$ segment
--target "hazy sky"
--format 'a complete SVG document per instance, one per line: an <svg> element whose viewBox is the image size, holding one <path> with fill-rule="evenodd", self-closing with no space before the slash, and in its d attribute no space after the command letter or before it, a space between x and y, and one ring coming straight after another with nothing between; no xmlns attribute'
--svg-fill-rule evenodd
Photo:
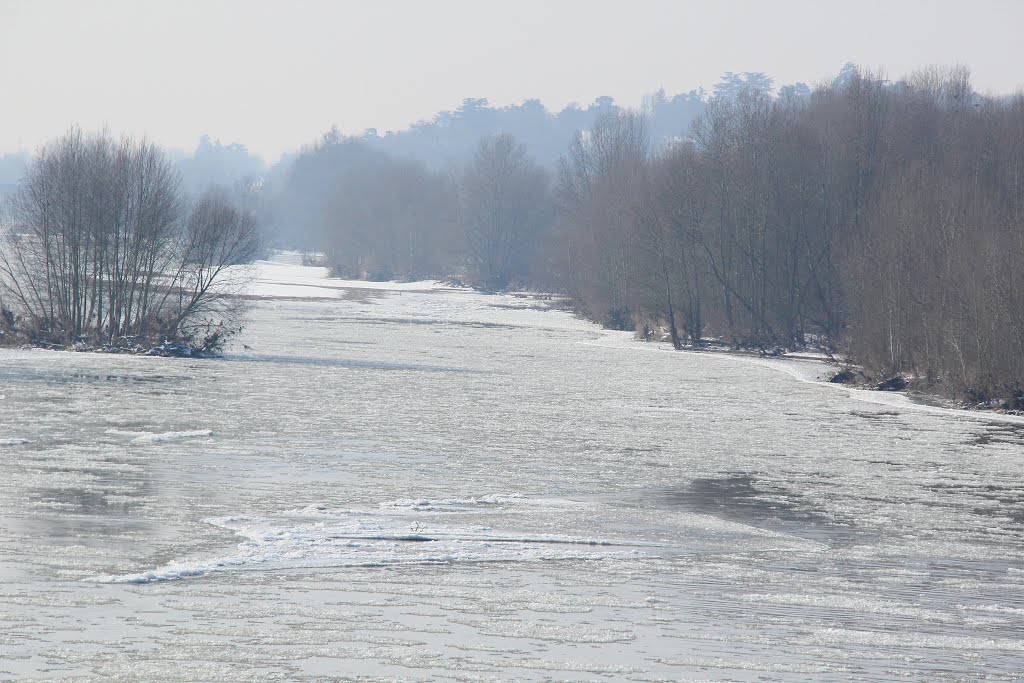
<svg viewBox="0 0 1024 683"><path fill-rule="evenodd" d="M797 81L814 82L835 74L847 61L885 70L891 77L930 63L968 64L980 91L1009 92L1024 88L1024 3L1016 0L840 2L778 0L755 2L629 0L323 1L111 0L93 1L0 0L0 153L32 148L77 122L90 130L106 124L115 132L145 134L170 147L192 150L201 134L244 144L270 160L311 140L336 123L343 132L395 129L456 106L465 97L485 97L498 106L537 97L552 109L608 94L624 105L638 105L643 95L663 86L669 93L712 86L724 71L765 71L782 84Z"/></svg>

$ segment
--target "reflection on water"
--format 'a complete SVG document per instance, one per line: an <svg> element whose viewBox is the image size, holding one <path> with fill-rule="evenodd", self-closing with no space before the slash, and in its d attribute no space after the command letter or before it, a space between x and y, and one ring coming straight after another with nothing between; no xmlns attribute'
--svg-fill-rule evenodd
<svg viewBox="0 0 1024 683"><path fill-rule="evenodd" d="M983 431L975 436L966 443L981 446L992 444L1008 444L1018 446L1024 444L1024 424L1002 423L986 423Z"/></svg>
<svg viewBox="0 0 1024 683"><path fill-rule="evenodd" d="M818 540L848 538L858 530L852 529L849 521L816 505L804 496L775 482L764 480L750 473L724 473L721 477L693 479L687 486L658 489L649 494L655 504L712 516L760 528L781 530L794 535Z"/></svg>
<svg viewBox="0 0 1024 683"><path fill-rule="evenodd" d="M32 501L43 504L34 508L32 516L13 518L5 524L12 533L28 538L45 539L46 545L58 549L62 547L88 547L110 551L118 549L127 556L133 556L139 553L140 545L163 533L162 525L138 516L116 514L116 506L105 506L105 513L97 513L96 507L89 511L79 507L49 507L53 500ZM63 557L61 553L50 558L40 558L39 564L46 566L51 560Z"/></svg>
<svg viewBox="0 0 1024 683"><path fill-rule="evenodd" d="M930 485L931 489L952 501L968 501L974 514L998 519L1003 525L1024 526L1024 481L1019 484L980 484L938 483Z"/></svg>
<svg viewBox="0 0 1024 683"><path fill-rule="evenodd" d="M55 384L120 384L124 385L178 383L189 381L188 377L183 375L175 376L167 376L159 374L148 375L96 372L79 372L58 368L36 368L20 366L0 368L0 382L11 383L41 382ZM56 352L60 353L73 353L71 352Z"/></svg>
<svg viewBox="0 0 1024 683"><path fill-rule="evenodd" d="M84 515L119 515L130 514L130 508L136 505L131 496L126 496L120 488L115 491L91 488L62 487L64 488L41 488L32 491L29 496L29 504L36 507L48 507L72 512Z"/></svg>
<svg viewBox="0 0 1024 683"><path fill-rule="evenodd" d="M98 452L87 451L79 455L76 462L61 463L47 457L47 450L31 456L33 460L32 476L24 490L25 509L31 514L15 518L10 522L16 530L58 544L76 543L101 544L106 535L122 536L158 526L144 517L148 502L163 494L152 472L147 472L145 464L131 460L110 458Z"/></svg>

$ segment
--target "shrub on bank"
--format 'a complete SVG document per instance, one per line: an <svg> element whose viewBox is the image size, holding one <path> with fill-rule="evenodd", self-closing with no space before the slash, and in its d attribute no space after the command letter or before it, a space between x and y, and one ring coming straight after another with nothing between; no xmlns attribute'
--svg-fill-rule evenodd
<svg viewBox="0 0 1024 683"><path fill-rule="evenodd" d="M89 348L131 351L141 347L168 355L202 354L218 349L237 326L243 303L236 295L249 277L243 265L259 254L260 244L253 215L237 208L226 193L213 188L193 202L182 193L179 175L162 149L147 142L123 138L116 140L106 133L87 134L75 129L43 147L32 161L22 182L6 206L6 228L0 242L0 289L7 304L3 322L5 337L49 348Z"/></svg>

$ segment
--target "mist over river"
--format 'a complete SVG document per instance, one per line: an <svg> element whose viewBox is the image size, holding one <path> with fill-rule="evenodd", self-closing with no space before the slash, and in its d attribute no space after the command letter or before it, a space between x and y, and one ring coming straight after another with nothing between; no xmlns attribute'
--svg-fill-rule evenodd
<svg viewBox="0 0 1024 683"><path fill-rule="evenodd" d="M341 282L285 253L259 265L248 322L223 360L191 360L3 349L0 359L0 680L227 681L293 680L760 681L1020 680L1024 670L1024 419L915 405L902 396L854 390L814 381L828 369L815 362L681 352L596 327L533 296L489 295L428 283Z"/></svg>

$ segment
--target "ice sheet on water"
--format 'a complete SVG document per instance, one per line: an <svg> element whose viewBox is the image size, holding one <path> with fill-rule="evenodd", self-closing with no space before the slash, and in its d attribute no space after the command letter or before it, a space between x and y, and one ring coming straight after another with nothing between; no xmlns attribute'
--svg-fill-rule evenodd
<svg viewBox="0 0 1024 683"><path fill-rule="evenodd" d="M571 505L582 504L554 499L531 499L516 495L490 495L474 498L425 501L387 501L374 508L330 508L319 506L288 510L267 519L236 515L205 520L212 525L231 531L244 539L231 554L213 558L174 562L159 568L135 573L94 577L95 581L107 583L143 583L181 579L234 569L294 569L503 562L546 562L566 560L638 557L660 545L633 538L616 538L529 532L511 528L498 531L487 523L455 525L440 520L450 512L491 511L493 507Z"/></svg>
<svg viewBox="0 0 1024 683"><path fill-rule="evenodd" d="M982 635L951 636L934 634L881 631L865 631L841 628L826 627L815 631L809 631L795 641L822 646L829 646L837 643L850 644L873 648L927 648L944 651L975 651L979 652L996 651L1024 652L1024 642L1018 639L986 637Z"/></svg>
<svg viewBox="0 0 1024 683"><path fill-rule="evenodd" d="M397 282L374 282L362 280L346 280L329 277L329 268L301 265L301 256L293 252L275 254L273 260L257 261L255 265L255 278L246 291L251 296L266 299L279 298L340 299L350 290L374 290L392 292L420 292L446 288L445 284L433 281Z"/></svg>
<svg viewBox="0 0 1024 683"><path fill-rule="evenodd" d="M737 600L759 604L771 604L787 606L823 608L829 610L881 615L938 623L961 624L965 621L961 614L944 610L924 608L912 603L902 601L886 600L858 595L827 594L821 593L812 595L793 593L758 593L738 595ZM981 627L992 620L970 620L968 622Z"/></svg>
<svg viewBox="0 0 1024 683"><path fill-rule="evenodd" d="M131 443L136 444L143 444L160 443L196 437L212 436L213 431L209 429L192 430L172 431L153 433L155 432L130 431L114 429L109 429L105 433L113 435L131 437Z"/></svg>
<svg viewBox="0 0 1024 683"><path fill-rule="evenodd" d="M212 429L198 430L174 431L159 433L142 435L132 440L132 443L144 444L145 443L159 443L178 440L188 438L206 436L212 436Z"/></svg>
<svg viewBox="0 0 1024 683"><path fill-rule="evenodd" d="M473 510L482 506L487 507L506 507L525 504L535 508L540 507L546 508L559 507L583 507L585 503L564 499L546 498L542 499L536 498L532 499L522 495L514 494L490 494L477 497L463 498L428 499L399 499L380 503L380 509L388 509L422 511L457 511L463 509Z"/></svg>

